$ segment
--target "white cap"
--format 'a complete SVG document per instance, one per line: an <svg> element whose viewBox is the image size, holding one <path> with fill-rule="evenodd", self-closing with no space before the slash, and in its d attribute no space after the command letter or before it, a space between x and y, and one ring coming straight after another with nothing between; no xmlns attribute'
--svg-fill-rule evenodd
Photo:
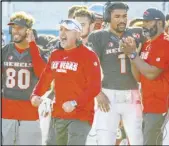
<svg viewBox="0 0 169 146"><path fill-rule="evenodd" d="M73 19L65 19L67 20L62 20L60 24L60 26L62 26L69 30L74 30L78 32L81 32L82 30L82 26L81 25L77 20Z"/></svg>

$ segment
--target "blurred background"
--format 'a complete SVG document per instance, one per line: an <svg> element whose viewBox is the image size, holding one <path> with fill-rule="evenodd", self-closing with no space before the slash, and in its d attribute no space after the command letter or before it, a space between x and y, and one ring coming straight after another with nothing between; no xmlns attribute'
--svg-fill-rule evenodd
<svg viewBox="0 0 169 146"><path fill-rule="evenodd" d="M94 2L81 1L77 2L2 2L2 29L5 35L5 43L9 42L10 38L9 34L7 33L9 32L7 23L9 22L10 17L13 12L20 11L24 11L32 15L35 19L35 23L33 28L37 30L39 34L43 33L44 34L49 34L58 35L57 25L62 19L66 19L67 17L68 12L68 8L72 6L73 5L85 5L89 6L92 4L97 3L96 1ZM129 14L128 12L129 21L134 18L137 17L141 17L144 11L145 10L150 7L155 7L163 11L165 15L166 14L169 13L169 2L164 1L164 2L137 2L126 2L129 6ZM103 4L106 2L97 2Z"/></svg>

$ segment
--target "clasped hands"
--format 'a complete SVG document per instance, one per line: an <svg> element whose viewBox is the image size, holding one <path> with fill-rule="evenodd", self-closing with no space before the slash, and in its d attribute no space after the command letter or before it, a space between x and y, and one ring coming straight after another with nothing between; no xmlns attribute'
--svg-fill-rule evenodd
<svg viewBox="0 0 169 146"><path fill-rule="evenodd" d="M129 56L131 53L135 52L138 52L139 53L141 49L141 44L140 42L138 49L136 46L136 42L134 38L130 36L129 36L125 38L121 38L123 39L121 41L120 39L119 46L122 52L125 52L123 53Z"/></svg>

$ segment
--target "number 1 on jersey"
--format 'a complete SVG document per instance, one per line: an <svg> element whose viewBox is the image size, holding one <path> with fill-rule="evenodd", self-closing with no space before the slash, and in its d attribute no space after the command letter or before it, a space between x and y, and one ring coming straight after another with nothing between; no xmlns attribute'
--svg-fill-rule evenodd
<svg viewBox="0 0 169 146"><path fill-rule="evenodd" d="M118 55L119 60L120 58L120 67L121 65L120 69L121 67L121 72L122 74L126 73L126 62L125 57L126 59L125 54L120 54L121 55Z"/></svg>

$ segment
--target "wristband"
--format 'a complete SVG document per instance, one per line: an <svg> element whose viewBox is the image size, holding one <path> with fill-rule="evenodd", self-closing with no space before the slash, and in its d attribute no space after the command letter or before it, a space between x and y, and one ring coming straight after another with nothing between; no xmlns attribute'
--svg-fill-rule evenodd
<svg viewBox="0 0 169 146"><path fill-rule="evenodd" d="M70 101L72 106L76 107L77 106L77 102L75 100L71 100L73 101Z"/></svg>
<svg viewBox="0 0 169 146"><path fill-rule="evenodd" d="M130 59L133 60L136 58L137 54L137 52L134 52L130 54Z"/></svg>

